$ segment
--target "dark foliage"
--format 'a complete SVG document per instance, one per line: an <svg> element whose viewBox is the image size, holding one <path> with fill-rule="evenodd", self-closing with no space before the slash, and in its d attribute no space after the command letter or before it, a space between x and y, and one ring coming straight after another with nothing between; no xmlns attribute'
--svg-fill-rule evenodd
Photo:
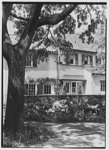
<svg viewBox="0 0 109 150"><path fill-rule="evenodd" d="M15 133L17 134L13 137L14 136L9 133L4 133L3 146L4 147L29 147L30 145L39 144L46 141L50 138L52 138L56 137L55 133L52 131L46 128L43 123L37 122L34 123L30 122L25 122L25 128L18 133Z"/></svg>
<svg viewBox="0 0 109 150"><path fill-rule="evenodd" d="M25 97L26 102L25 103L25 120L28 121L33 121L50 122L73 122L77 121L93 122L105 122L105 96L37 96L35 97Z"/></svg>

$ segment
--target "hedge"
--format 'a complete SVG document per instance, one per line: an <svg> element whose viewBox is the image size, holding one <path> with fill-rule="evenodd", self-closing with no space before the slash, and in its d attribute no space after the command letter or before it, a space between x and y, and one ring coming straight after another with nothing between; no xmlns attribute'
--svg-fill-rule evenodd
<svg viewBox="0 0 109 150"><path fill-rule="evenodd" d="M105 103L106 101L105 96L97 95L80 95L76 96L72 95L64 95L56 96L58 95L54 95L50 96L25 96L25 121L29 121L48 122L105 122Z"/></svg>

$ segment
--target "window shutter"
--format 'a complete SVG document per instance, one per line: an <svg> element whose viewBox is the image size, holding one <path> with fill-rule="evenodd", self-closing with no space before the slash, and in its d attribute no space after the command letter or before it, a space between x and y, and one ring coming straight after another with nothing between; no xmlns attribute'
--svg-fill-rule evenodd
<svg viewBox="0 0 109 150"><path fill-rule="evenodd" d="M37 67L37 59L33 58L33 67Z"/></svg>
<svg viewBox="0 0 109 150"><path fill-rule="evenodd" d="M43 94L43 85L41 84L37 84L37 94Z"/></svg>
<svg viewBox="0 0 109 150"><path fill-rule="evenodd" d="M92 67L92 56L90 56L90 64Z"/></svg>
<svg viewBox="0 0 109 150"><path fill-rule="evenodd" d="M75 60L77 66L78 63L78 54L75 54Z"/></svg>
<svg viewBox="0 0 109 150"><path fill-rule="evenodd" d="M98 59L96 55L96 65L98 63Z"/></svg>
<svg viewBox="0 0 109 150"><path fill-rule="evenodd" d="M25 84L24 87L24 94L27 95L28 95L28 84Z"/></svg>
<svg viewBox="0 0 109 150"><path fill-rule="evenodd" d="M84 66L84 63L85 55L82 55L82 63Z"/></svg>

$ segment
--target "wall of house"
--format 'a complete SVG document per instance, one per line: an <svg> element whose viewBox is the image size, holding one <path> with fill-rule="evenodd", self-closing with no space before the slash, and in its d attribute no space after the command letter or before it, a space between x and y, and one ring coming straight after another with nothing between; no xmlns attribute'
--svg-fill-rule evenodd
<svg viewBox="0 0 109 150"><path fill-rule="evenodd" d="M79 76L83 76L84 75L83 66L78 66L74 65L76 66L70 65L63 65L59 64L59 76L62 80L64 77L65 76L70 76L68 77L72 76L76 76L75 77ZM69 79L71 79L70 77ZM77 79L78 79L78 78L77 77Z"/></svg>
<svg viewBox="0 0 109 150"><path fill-rule="evenodd" d="M106 93L102 91L101 93L100 86L100 80L105 80L105 75L93 75L92 78L92 94L94 95L98 94L99 95L104 95Z"/></svg>
<svg viewBox="0 0 109 150"><path fill-rule="evenodd" d="M51 54L50 54L47 62L46 59L44 62L40 62L37 66L38 67L26 67L25 70L25 79L28 83L29 79L33 79L36 80L36 78L47 78L45 77L53 78L57 78L57 67L55 55Z"/></svg>
<svg viewBox="0 0 109 150"><path fill-rule="evenodd" d="M85 54L85 52L77 52L78 56L79 65L74 65L58 64L58 68L57 66L56 55L52 54L49 54L49 58L47 62L46 63L46 59L44 62L40 62L37 67L26 67L25 72L25 79L27 82L31 79L37 80L35 79L40 78L45 78L50 77L48 78L53 78L57 79L57 77L58 75L60 79L64 79L80 81L83 80L84 82L84 89L83 93L86 95L97 94L103 94L100 91L100 80L102 80L105 78L102 76L93 76L92 78L91 72L88 71L86 66L80 65L82 60L81 58L82 54ZM93 62L95 65L95 54L97 53L93 53L87 52L87 54L92 55L93 55ZM54 93L53 88L52 86L52 94ZM82 79L83 78L85 79Z"/></svg>
<svg viewBox="0 0 109 150"><path fill-rule="evenodd" d="M84 76L86 80L85 85L85 90L84 88L85 92L84 90L85 95L91 95L92 93L92 77L91 72L90 72L85 69L84 70Z"/></svg>

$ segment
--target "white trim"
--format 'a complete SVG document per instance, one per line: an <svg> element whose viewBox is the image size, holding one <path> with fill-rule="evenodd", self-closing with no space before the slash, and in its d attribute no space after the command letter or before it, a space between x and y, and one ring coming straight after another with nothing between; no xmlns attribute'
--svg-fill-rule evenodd
<svg viewBox="0 0 109 150"><path fill-rule="evenodd" d="M44 84L43 87L43 94L41 95L52 95L52 91L51 89L51 94L45 94L44 91L44 86L51 86L51 88L52 88L51 84Z"/></svg>
<svg viewBox="0 0 109 150"><path fill-rule="evenodd" d="M27 92L28 94L26 94L24 93L24 96L36 96L38 94L36 93L36 86L38 85L36 83L33 82L33 83L25 83L24 86L26 85L28 85L28 89L27 89L28 91ZM34 95L29 95L29 85L35 85L35 94ZM25 87L24 88L25 88ZM25 91L24 92L25 92Z"/></svg>

